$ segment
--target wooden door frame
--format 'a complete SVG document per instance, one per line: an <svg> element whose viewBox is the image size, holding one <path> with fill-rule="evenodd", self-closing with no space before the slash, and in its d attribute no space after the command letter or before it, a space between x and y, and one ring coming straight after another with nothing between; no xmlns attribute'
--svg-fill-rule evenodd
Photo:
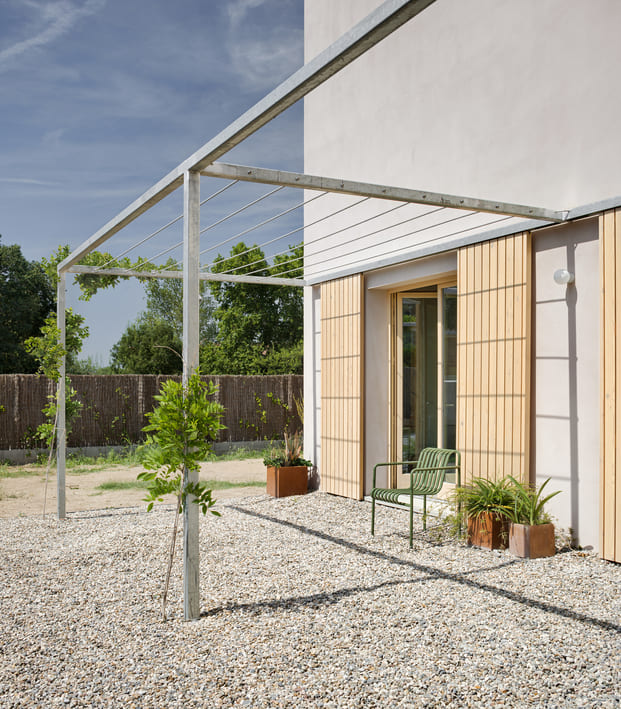
<svg viewBox="0 0 621 709"><path fill-rule="evenodd" d="M444 435L443 424L443 411L444 389L443 385L444 357L444 340L443 335L444 315L442 305L442 292L444 288L457 286L457 274L450 277L445 276L432 282L416 283L390 292L390 361L389 409L388 413L389 427L389 457L393 461L402 459L403 398L403 377L402 373L403 363L403 309L402 305L405 298L413 298L417 299L432 298L438 302L436 321L437 357L437 445L441 447ZM389 485L396 487L397 469L392 467ZM436 287L435 292L416 292L416 288L424 288L432 285Z"/></svg>

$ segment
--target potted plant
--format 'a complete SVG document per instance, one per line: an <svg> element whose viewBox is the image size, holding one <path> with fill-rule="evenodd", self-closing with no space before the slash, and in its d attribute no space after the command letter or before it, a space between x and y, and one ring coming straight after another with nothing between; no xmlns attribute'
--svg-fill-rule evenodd
<svg viewBox="0 0 621 709"><path fill-rule="evenodd" d="M513 493L506 478L499 480L490 480L483 478L475 478L467 485L457 488L452 496L457 507L457 514L460 530L465 516L467 527L467 541L469 545L491 549L506 549L508 536L508 519L506 515L513 505Z"/></svg>
<svg viewBox="0 0 621 709"><path fill-rule="evenodd" d="M527 558L539 558L555 555L555 547L554 526L551 521L549 514L544 511L545 504L561 491L552 492L544 497L543 492L549 480L548 478L541 486L537 487L522 483L510 476L509 479L513 495L513 503L505 513L510 521L509 528L509 550L518 557Z"/></svg>
<svg viewBox="0 0 621 709"><path fill-rule="evenodd" d="M267 494L276 497L281 497L306 494L308 487L308 468L313 464L302 457L302 444L297 433L290 437L285 433L283 447L279 449L271 449L264 457L264 463L267 468Z"/></svg>

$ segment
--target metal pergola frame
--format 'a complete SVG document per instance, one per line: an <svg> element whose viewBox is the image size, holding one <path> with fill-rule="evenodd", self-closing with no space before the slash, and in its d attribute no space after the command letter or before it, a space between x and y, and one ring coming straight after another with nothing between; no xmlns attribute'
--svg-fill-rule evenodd
<svg viewBox="0 0 621 709"><path fill-rule="evenodd" d="M239 180L418 204L536 219L538 224L566 222L569 213L535 207L411 189L215 162L222 156L390 34L432 4L436 0L387 0L381 6L323 52L293 75L148 190L70 254L58 267L58 323L61 347L65 346L66 277L68 273L110 276L137 276L141 278L183 278L183 383L198 366L199 344L199 280L305 286L304 279L282 278L200 272L200 176ZM79 261L145 212L181 186L183 190L183 266L181 271L146 271L80 266ZM184 515L184 615L186 619L199 618L198 505L188 505ZM63 358L58 389L57 480L59 518L66 517L65 494L66 438L65 402L65 363ZM196 482L198 474L192 473L188 479Z"/></svg>

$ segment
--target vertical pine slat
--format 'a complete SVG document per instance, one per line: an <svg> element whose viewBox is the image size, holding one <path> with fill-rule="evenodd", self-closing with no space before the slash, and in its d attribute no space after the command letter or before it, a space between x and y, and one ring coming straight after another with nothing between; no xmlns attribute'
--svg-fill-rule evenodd
<svg viewBox="0 0 621 709"><path fill-rule="evenodd" d="M621 458L621 416L619 410L621 399L621 349L618 345L617 336L618 315L621 308L621 289L617 285L617 279L621 271L621 250L618 246L618 241L621 236L621 210L604 212L600 220L601 321L601 403L600 506L600 551L602 558L621 563L621 485L618 480L618 471Z"/></svg>
<svg viewBox="0 0 621 709"><path fill-rule="evenodd" d="M497 241L490 242L488 295L489 303L489 369L488 392L488 439L489 445L487 475L496 475L498 430L497 411L498 354L498 297L489 297L489 293L497 293L498 287L498 245Z"/></svg>
<svg viewBox="0 0 621 709"><path fill-rule="evenodd" d="M481 293L481 334L480 338L481 346L481 384L480 445L481 475L487 478L490 472L490 449L489 445L490 433L489 403L490 399L489 380L489 372L490 366L489 353L491 310L489 285L490 281L490 246L488 241L481 245L482 262L481 267L480 289Z"/></svg>
<svg viewBox="0 0 621 709"><path fill-rule="evenodd" d="M477 244L460 249L458 260L458 288L460 315L457 337L460 360L458 395L459 427L458 447L461 451L465 479L482 476L494 479L510 474L528 481L530 410L530 318L531 258L529 234L518 234L486 244Z"/></svg>
<svg viewBox="0 0 621 709"><path fill-rule="evenodd" d="M362 274L324 283L321 287L321 458L320 474L322 490L330 493L361 500L363 493L363 349L364 329L363 306L364 291Z"/></svg>

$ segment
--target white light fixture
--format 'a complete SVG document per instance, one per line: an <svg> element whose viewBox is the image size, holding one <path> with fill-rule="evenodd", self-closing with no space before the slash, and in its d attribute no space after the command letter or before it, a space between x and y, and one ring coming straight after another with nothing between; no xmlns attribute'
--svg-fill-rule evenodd
<svg viewBox="0 0 621 709"><path fill-rule="evenodd" d="M566 269L559 269L554 272L553 278L556 284L561 285L567 285L574 282L574 274L570 272Z"/></svg>

